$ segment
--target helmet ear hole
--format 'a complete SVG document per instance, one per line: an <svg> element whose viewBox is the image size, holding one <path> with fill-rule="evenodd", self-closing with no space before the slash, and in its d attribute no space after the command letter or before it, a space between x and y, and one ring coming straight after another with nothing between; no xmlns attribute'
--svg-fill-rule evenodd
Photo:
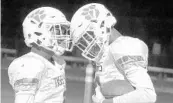
<svg viewBox="0 0 173 103"><path fill-rule="evenodd" d="M43 43L38 39L37 40L37 44L41 45L39 44Z"/></svg>

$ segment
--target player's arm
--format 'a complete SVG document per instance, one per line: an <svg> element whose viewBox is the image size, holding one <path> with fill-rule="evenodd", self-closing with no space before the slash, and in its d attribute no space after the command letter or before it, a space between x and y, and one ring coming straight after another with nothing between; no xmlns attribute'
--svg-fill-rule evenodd
<svg viewBox="0 0 173 103"><path fill-rule="evenodd" d="M120 96L114 97L113 99L113 103L154 103L156 100L156 95L155 90L153 86L153 84L149 75L147 72L148 56L148 47L142 42L142 43L140 42L136 45L134 45L132 46L137 48L135 50L133 47L131 51L129 48L129 52L126 47L127 52L121 55L114 52L113 56L114 56L116 66L120 69L126 78L135 89L135 90ZM119 55L121 56L116 56Z"/></svg>
<svg viewBox="0 0 173 103"><path fill-rule="evenodd" d="M34 80L33 78L33 80L28 78L25 78L25 80L22 79L18 80L20 83L21 81L21 83L14 86L15 96L15 103L34 103L34 97L36 90L38 87L38 83L31 82ZM29 79L30 82L28 82Z"/></svg>
<svg viewBox="0 0 173 103"><path fill-rule="evenodd" d="M29 58L25 58L27 59L17 60L13 61L9 67L8 72L10 83L12 86L15 93L15 103L34 103L34 100L35 94L37 91L38 90L41 77L41 73L43 69L43 65L40 61L33 59Z"/></svg>
<svg viewBox="0 0 173 103"><path fill-rule="evenodd" d="M135 86L135 90L123 95L115 97L113 100L114 100L114 103L137 103L135 102L140 103L154 103L156 100L156 94L151 80L147 72L148 71L144 69L146 68L135 66L133 66L128 69L130 70L126 70L125 73L127 79L133 86L134 88ZM144 70L139 70L142 69Z"/></svg>
<svg viewBox="0 0 173 103"><path fill-rule="evenodd" d="M134 82L141 84L141 85L136 84L135 89L136 90L132 91L120 96L117 96L111 99L107 99L104 101L102 102L105 103L154 103L156 100L156 94L154 88L150 85L152 85L151 81L147 73L145 73L141 71L134 71L136 72L132 75L128 75L128 80L131 82L136 83ZM145 77L143 78L139 78L139 75ZM140 80L133 80L134 78L138 78ZM146 86L147 85L149 86Z"/></svg>

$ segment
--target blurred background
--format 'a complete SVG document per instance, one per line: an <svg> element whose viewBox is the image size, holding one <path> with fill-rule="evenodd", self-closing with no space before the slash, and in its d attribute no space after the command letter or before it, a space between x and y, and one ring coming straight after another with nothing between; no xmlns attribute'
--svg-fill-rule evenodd
<svg viewBox="0 0 173 103"><path fill-rule="evenodd" d="M157 89L158 95L158 99L157 103L172 103L173 89L173 52L173 1L171 0L167 1L163 0L158 1L146 0L1 0L1 92L1 97L2 103L13 103L14 95L11 87L8 82L7 68L10 62L15 58L27 53L30 49L24 44L24 40L22 30L22 23L26 15L33 10L38 7L45 6L51 6L61 10L66 16L69 21L74 13L78 8L87 3L96 2L103 3L114 15L117 19L117 23L114 28L118 29L123 35L128 35L134 37L140 38L148 45L149 49L149 73L152 77L154 83ZM74 49L72 53L68 52L65 53L65 57L68 65L66 70L67 72L68 86L69 90L67 94L68 96L68 101L72 101L69 103L79 103L83 102L85 85L84 81L85 75L85 68L88 63L85 59L81 57L78 49ZM72 58L77 57L79 58Z"/></svg>

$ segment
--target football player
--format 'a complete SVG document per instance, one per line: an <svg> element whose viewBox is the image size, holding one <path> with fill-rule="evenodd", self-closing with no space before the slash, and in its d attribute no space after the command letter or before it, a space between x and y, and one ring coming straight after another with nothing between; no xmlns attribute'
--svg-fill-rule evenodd
<svg viewBox="0 0 173 103"><path fill-rule="evenodd" d="M30 52L24 55L13 60L8 69L9 81L15 92L15 103L63 103L65 99L64 94L66 90L65 69L66 64L64 60L60 57L64 52L69 50L70 42L70 37L69 30L70 24L67 20L64 14L59 10L55 8L49 7L40 7L30 12L26 17L23 22L23 32L26 45L32 48Z"/></svg>
<svg viewBox="0 0 173 103"><path fill-rule="evenodd" d="M140 39L127 36L122 36L120 32L117 31L113 26L117 23L116 18L112 14L103 4L95 3L91 3L83 6L76 11L72 18L70 27L71 33L73 40L74 45L82 51L82 56L90 60L95 62L96 66L95 78L96 86L94 95L92 97L94 103L154 103L156 100L156 93L153 84L149 75L147 72L148 58L148 48L146 44Z"/></svg>

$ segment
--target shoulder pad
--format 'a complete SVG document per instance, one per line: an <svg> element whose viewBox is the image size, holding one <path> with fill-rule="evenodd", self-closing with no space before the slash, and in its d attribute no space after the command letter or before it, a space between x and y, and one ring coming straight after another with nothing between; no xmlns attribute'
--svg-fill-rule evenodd
<svg viewBox="0 0 173 103"><path fill-rule="evenodd" d="M130 37L121 37L121 39L119 39L117 43L116 41L112 44L111 45L111 49L110 51L114 54L130 55L148 55L148 46L141 40L136 38Z"/></svg>
<svg viewBox="0 0 173 103"><path fill-rule="evenodd" d="M38 73L44 70L45 66L43 62L37 58L36 58L32 56L24 56L20 57L14 60L10 65L8 69L9 76L11 74L16 74L16 73L24 76L27 77L27 76L30 77L33 75L34 76Z"/></svg>

